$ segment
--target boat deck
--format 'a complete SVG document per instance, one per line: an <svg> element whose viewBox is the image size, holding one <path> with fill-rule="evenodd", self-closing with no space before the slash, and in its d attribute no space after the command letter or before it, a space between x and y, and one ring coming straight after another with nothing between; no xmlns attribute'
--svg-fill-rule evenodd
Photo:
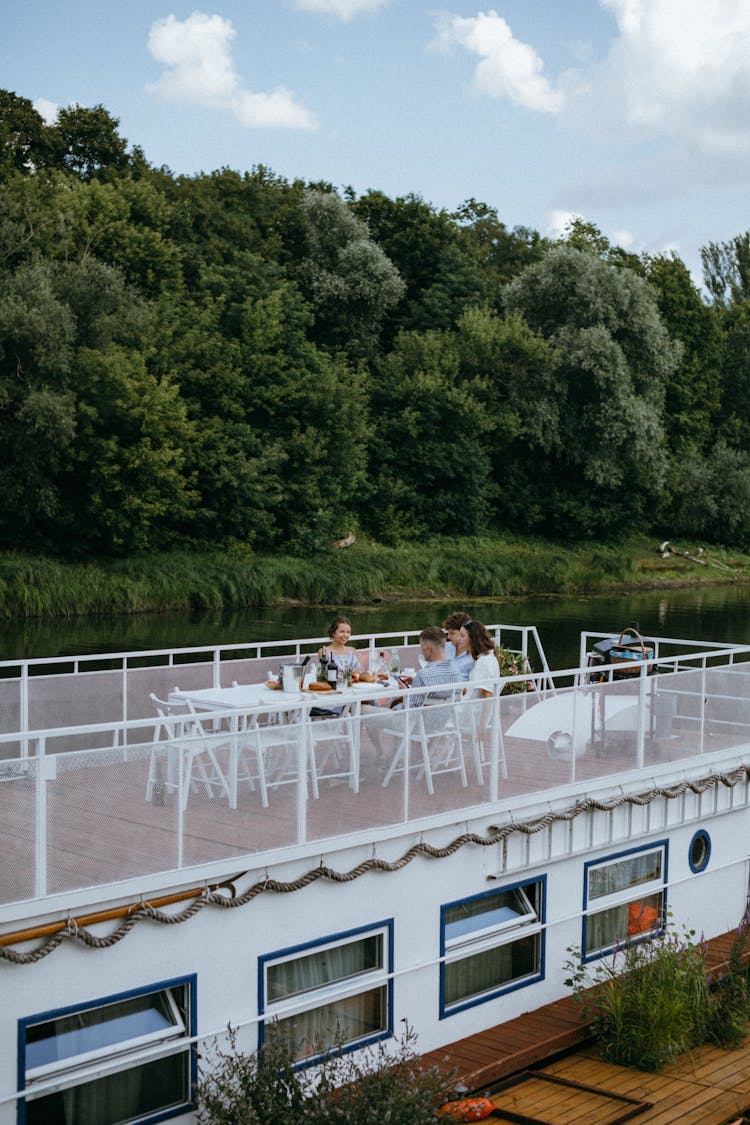
<svg viewBox="0 0 750 1125"><path fill-rule="evenodd" d="M242 860L301 843L296 783L269 788L267 809L262 806L258 791L245 782L238 785L237 808L230 808L224 796L208 797L200 783L181 815L174 791L160 804L145 799L152 745L140 749L112 752L109 761L98 759L95 769L85 764L83 754L75 767L59 768L42 788L43 803L32 776L0 782L0 902L10 903L223 860ZM382 782L391 755L362 738L358 793L341 777L321 781L319 798L306 801L305 842L330 842L354 832L407 823L437 814L455 812L457 820L465 818L465 811L490 802L488 770L480 786L470 753L466 754L467 786L463 786L457 771L434 776L434 794L429 794L418 769L411 770L407 794L399 772L385 788ZM543 742L505 738L508 779L499 778L496 806L508 810L521 797L538 796L571 782L571 761L549 759ZM575 780L583 794L587 781L632 771L636 763L632 745L617 738L600 757L590 752L575 761ZM695 762L695 738L688 732L651 745L646 763ZM703 751L729 748L733 740L724 735L703 735ZM748 744L738 736L736 748Z"/></svg>
<svg viewBox="0 0 750 1125"><path fill-rule="evenodd" d="M679 1059L657 1073L649 1073L604 1062L590 1039L589 1025L570 996L492 1028L424 1055L422 1062L448 1073L458 1070L458 1080L472 1092L481 1091L498 1105L519 1116L503 1116L501 1108L491 1120L525 1120L547 1125L581 1124L603 1125L623 1119L623 1104L607 1098L608 1094L652 1103L637 1114L638 1120L649 1125L724 1125L750 1107L750 1041L732 1051L709 1045ZM707 964L715 973L727 968L731 945L735 935L734 931L708 941ZM518 1081L502 1089L503 1081L545 1061L550 1060L532 1074L555 1077L573 1085L562 1088L558 1085ZM589 1091L576 1090L574 1086L593 1088L598 1098ZM750 951L744 957L750 965Z"/></svg>

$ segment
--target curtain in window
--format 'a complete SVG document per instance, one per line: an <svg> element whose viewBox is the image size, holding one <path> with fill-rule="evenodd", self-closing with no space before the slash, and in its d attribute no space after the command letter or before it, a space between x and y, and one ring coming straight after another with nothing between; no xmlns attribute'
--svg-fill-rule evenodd
<svg viewBox="0 0 750 1125"><path fill-rule="evenodd" d="M280 963L268 965L267 974L267 996L269 1004L380 968L383 963L383 934L375 934L362 939L294 958Z"/></svg>
<svg viewBox="0 0 750 1125"><path fill-rule="evenodd" d="M184 1052L178 1055L158 1060L56 1093L34 1100L28 1100L26 1106L26 1125L119 1125L164 1109L185 1104L189 1099L189 1054Z"/></svg>
<svg viewBox="0 0 750 1125"><path fill-rule="evenodd" d="M444 967L444 1001L446 1006L496 989L513 981L538 972L539 968L539 933L448 963Z"/></svg>
<svg viewBox="0 0 750 1125"><path fill-rule="evenodd" d="M662 870L662 851L656 851L627 857L621 860L589 869L588 900L591 900L661 878Z"/></svg>
<svg viewBox="0 0 750 1125"><path fill-rule="evenodd" d="M644 915L649 915L660 920L662 916L663 902L662 893L640 898L597 913L588 915L586 926L586 952L589 953L623 944L628 940L632 905L636 902Z"/></svg>
<svg viewBox="0 0 750 1125"><path fill-rule="evenodd" d="M387 989L383 986L357 995L340 999L267 1025L267 1037L282 1036L291 1044L293 1055L298 1060L318 1054L327 1049L353 1042L387 1029Z"/></svg>

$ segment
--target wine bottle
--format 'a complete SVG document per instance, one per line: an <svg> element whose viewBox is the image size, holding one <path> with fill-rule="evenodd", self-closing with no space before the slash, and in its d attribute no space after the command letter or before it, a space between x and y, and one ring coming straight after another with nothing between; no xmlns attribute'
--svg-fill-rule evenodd
<svg viewBox="0 0 750 1125"><path fill-rule="evenodd" d="M327 666L327 681L331 687L335 689L337 687L338 675L338 666L330 649Z"/></svg>

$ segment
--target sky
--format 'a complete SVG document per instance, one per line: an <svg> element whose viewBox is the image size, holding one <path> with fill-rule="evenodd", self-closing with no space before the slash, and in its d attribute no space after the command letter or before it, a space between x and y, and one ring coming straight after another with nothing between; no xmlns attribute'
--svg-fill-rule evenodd
<svg viewBox="0 0 750 1125"><path fill-rule="evenodd" d="M447 6L416 0L141 0L5 0L0 47L0 85L30 99L49 120L59 106L103 104L119 121L120 134L141 147L150 163L186 175L227 167L243 172L261 164L280 176L352 187L358 195L372 188L393 197L412 193L449 212L471 197L494 207L507 227L526 226L556 238L575 214L596 225L611 241L634 253L675 251L700 280L700 246L745 232L750 224L750 0L495 0L493 8L464 0L447 0Z"/></svg>

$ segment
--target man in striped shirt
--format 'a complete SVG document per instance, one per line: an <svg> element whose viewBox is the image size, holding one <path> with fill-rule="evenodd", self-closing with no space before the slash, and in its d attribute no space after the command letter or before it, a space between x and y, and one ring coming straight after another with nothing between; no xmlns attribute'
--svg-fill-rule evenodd
<svg viewBox="0 0 750 1125"><path fill-rule="evenodd" d="M423 630L420 635L420 647L425 663L416 673L409 684L405 677L400 681L406 686L417 688L458 683L462 683L464 678L456 669L452 661L446 659L445 637L442 629L432 626ZM426 701L431 703L450 698L453 692L449 689L420 693L409 696L409 707L422 707Z"/></svg>

